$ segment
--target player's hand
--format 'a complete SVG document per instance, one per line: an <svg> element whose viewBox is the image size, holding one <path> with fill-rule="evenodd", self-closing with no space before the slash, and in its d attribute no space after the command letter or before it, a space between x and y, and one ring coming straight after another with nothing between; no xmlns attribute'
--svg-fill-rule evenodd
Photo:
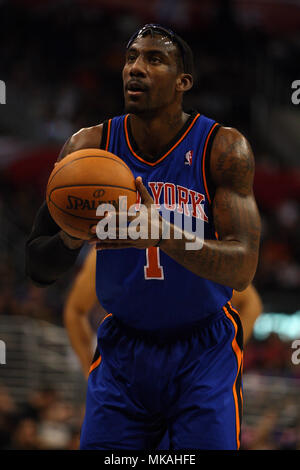
<svg viewBox="0 0 300 470"><path fill-rule="evenodd" d="M99 239L96 225L91 228L91 232L96 235L87 243L95 245L96 249L115 249L132 248L145 249L157 245L161 238L162 228L162 219L154 202L151 196L144 185L141 177L136 177L136 186L141 198L141 203L135 215L128 215L127 212L119 212L115 214L109 214L106 218L107 221L111 220L111 231L109 228L109 237L105 239ZM123 217L127 217L128 224L121 226L120 221ZM110 238L114 235L115 239Z"/></svg>

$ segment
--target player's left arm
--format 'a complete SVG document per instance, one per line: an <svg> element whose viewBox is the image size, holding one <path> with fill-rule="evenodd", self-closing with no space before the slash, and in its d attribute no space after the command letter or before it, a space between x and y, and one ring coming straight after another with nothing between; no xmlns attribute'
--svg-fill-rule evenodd
<svg viewBox="0 0 300 470"><path fill-rule="evenodd" d="M221 127L214 140L211 152L211 176L216 188L215 196L212 205L213 217L215 228L218 234L218 240L204 240L202 248L198 250L186 250L185 245L188 240L183 234L182 239L177 239L173 236L169 239L162 240L159 247L179 263L196 274L200 276L221 284L229 286L238 291L244 290L253 279L257 266L261 225L260 218L253 193L253 182L255 166L252 151L246 138L235 129ZM173 225L173 234L176 229Z"/></svg>

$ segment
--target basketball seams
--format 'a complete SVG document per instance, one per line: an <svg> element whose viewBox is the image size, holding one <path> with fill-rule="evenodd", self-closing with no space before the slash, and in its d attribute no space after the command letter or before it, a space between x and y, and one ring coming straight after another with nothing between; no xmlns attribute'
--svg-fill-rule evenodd
<svg viewBox="0 0 300 470"><path fill-rule="evenodd" d="M80 156L75 158L70 161L66 162L64 165L57 169L57 171L50 178L48 182L48 186L49 186L54 178L62 169L71 164L79 160L85 159L88 158L102 158L112 160L116 163L122 166L128 170L131 174L131 172L129 168L124 162L120 161L112 156L96 155L89 155L85 156ZM52 171L55 171L55 167L54 170ZM63 162L63 160L60 161Z"/></svg>
<svg viewBox="0 0 300 470"><path fill-rule="evenodd" d="M110 184L94 183L96 184L84 183L86 184L66 185L62 186L58 186L52 189L49 194L49 200L52 193L57 190L67 188L89 187L95 187L96 189L100 189L103 187L110 187L114 188L123 189L136 193L136 189L134 189L124 186Z"/></svg>

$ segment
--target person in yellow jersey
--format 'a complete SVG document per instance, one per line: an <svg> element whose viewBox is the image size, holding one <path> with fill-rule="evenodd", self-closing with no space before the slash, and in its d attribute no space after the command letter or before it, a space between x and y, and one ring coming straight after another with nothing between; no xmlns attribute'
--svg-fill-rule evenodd
<svg viewBox="0 0 300 470"><path fill-rule="evenodd" d="M84 375L87 379L93 358L96 341L95 337L96 333L91 325L89 318L89 314L95 307L94 314L98 316L98 325L107 314L99 303L96 294L95 284L96 268L96 250L92 248L88 253L84 262L69 291L64 307L64 323L67 330L71 345L79 359L83 370ZM239 312L243 328L244 338L244 345L250 339L255 321L262 311L262 301L259 294L252 283L243 292L234 291L231 302L232 306Z"/></svg>

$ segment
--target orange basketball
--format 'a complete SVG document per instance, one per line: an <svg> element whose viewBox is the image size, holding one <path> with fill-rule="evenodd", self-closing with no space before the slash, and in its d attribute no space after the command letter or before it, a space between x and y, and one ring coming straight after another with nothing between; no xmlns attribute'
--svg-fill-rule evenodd
<svg viewBox="0 0 300 470"><path fill-rule="evenodd" d="M106 203L112 204L117 210L119 206L119 196L127 196L127 208L136 203L136 190L135 179L130 169L119 157L107 151L93 148L79 150L70 154L56 164L49 178L46 193L46 199L50 214L59 227L70 235L82 239L87 239L91 237L90 228L101 219L96 214L97 207L101 204Z"/></svg>

